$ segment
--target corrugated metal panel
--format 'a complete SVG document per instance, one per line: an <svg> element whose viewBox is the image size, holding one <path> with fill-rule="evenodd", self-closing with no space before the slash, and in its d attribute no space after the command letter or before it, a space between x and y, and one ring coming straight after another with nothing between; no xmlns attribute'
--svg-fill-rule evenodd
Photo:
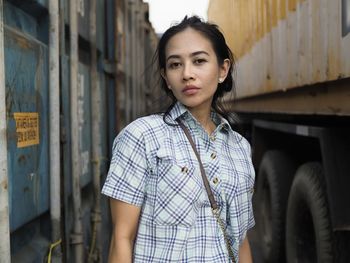
<svg viewBox="0 0 350 263"><path fill-rule="evenodd" d="M11 230L15 229L39 215L47 210L49 205L48 166L48 87L48 64L48 51L46 46L32 38L23 34L22 32L6 27L5 34L5 55L6 95L8 122L8 146L10 209L10 226ZM24 113L30 116L34 116L32 120L15 118L18 113ZM36 141L30 140L33 136L37 139ZM39 126L35 132L35 125Z"/></svg>
<svg viewBox="0 0 350 263"><path fill-rule="evenodd" d="M105 60L102 62L108 61L108 65L112 66L110 71L105 75L106 95L107 93L106 101L107 113L106 117L108 120L107 126L108 136L108 152L110 157L112 149L112 144L117 133L117 129L119 118L117 121L117 110L119 106L116 96L116 85L117 85L115 73L116 52L115 47L117 46L116 39L116 20L119 19L119 15L117 11L117 4L121 4L121 1L116 1L106 0L105 19L105 29L106 35L105 40L106 44L103 55Z"/></svg>
<svg viewBox="0 0 350 263"><path fill-rule="evenodd" d="M105 29L104 31L105 25L105 1L96 1L97 8L96 19L96 45L98 50L102 53L105 47L104 48L105 36Z"/></svg>
<svg viewBox="0 0 350 263"><path fill-rule="evenodd" d="M78 93L79 99L78 106L79 104L79 150L81 158L81 165L82 171L81 182L81 186L84 186L90 182L92 178L91 169L91 108L90 85L89 68L80 62L79 66L78 85L79 89ZM63 163L64 165L64 171L66 175L71 175L71 151L70 147L71 143L71 136L69 132L71 128L70 121L70 108L69 75L69 59L66 57L61 60L64 79L62 77L62 103L63 117L62 121L64 141L63 151L64 159ZM71 178L70 176L65 179L65 188L67 193L71 193Z"/></svg>
<svg viewBox="0 0 350 263"><path fill-rule="evenodd" d="M321 82L331 81L336 79L350 77L350 34L345 32L346 17L350 17L348 5L349 1L307 0L258 0L254 1L238 0L211 0L208 13L209 20L216 22L224 31L230 46L238 59L237 75L238 89L237 93L239 98L247 97L309 85Z"/></svg>
<svg viewBox="0 0 350 263"><path fill-rule="evenodd" d="M18 0L5 1L5 57L8 155L11 233L11 260L15 262L36 262L43 261L50 246L50 234L52 224L49 211L50 190L49 183L50 176L49 165L49 94L48 35L49 30L48 7L48 0L18 1ZM98 90L101 98L100 111L103 119L99 122L101 146L101 156L92 158L92 118L90 66L91 61L89 27L89 0L78 0L79 12L79 68L78 72L79 136L79 155L81 163L80 180L81 188L77 192L81 192L84 246L88 248L94 243L91 227L91 218L94 207L93 200L92 164L98 163L102 177L106 176L112 143L117 133L116 126L121 120L115 113L121 102L116 95L121 91L134 90L126 98L128 102L129 120L144 111L144 95L153 79L146 79L146 85L140 79L147 63L149 53L154 53L156 37L154 32L146 18L145 7L141 0L135 1L116 1L109 0L97 1L97 22ZM62 238L64 249L64 260L71 263L73 254L71 235L73 231L72 186L71 112L70 59L67 55L70 43L68 14L70 1L60 1L61 28L60 67L61 160L62 204L62 220L64 227ZM101 199L104 232L100 242L103 252L103 262L107 260L110 232L107 199ZM144 48L145 34L146 29L151 34L146 37L152 40L152 44ZM128 33L130 41L132 34L133 43L125 44L125 37ZM142 42L135 42L138 35L142 35ZM124 80L126 66L129 74ZM116 46L121 47L116 54ZM121 8L116 12L118 3ZM117 63L120 69L117 73ZM118 85L122 80L123 86ZM119 16L119 23L115 22ZM126 16L132 13L132 17Z"/></svg>
<svg viewBox="0 0 350 263"><path fill-rule="evenodd" d="M90 30L89 23L89 15L90 5L90 1L86 0L75 0L77 1L78 21L78 29L79 35L81 35L84 39L89 40L89 28Z"/></svg>
<svg viewBox="0 0 350 263"><path fill-rule="evenodd" d="M101 101L102 101L100 110L101 114L100 132L101 132L101 164L100 162L101 168L101 174L103 175L107 174L107 166L109 153L110 148L108 144L107 145L108 139L107 141L108 131L108 123L109 123L107 111L107 107L106 103L109 95L106 90L106 81L105 76L103 73L99 72L98 77L98 82L100 94Z"/></svg>
<svg viewBox="0 0 350 263"><path fill-rule="evenodd" d="M78 32L81 37L86 40L90 39L89 38L89 1L85 0L76 0L77 9L78 21ZM69 0L63 0L64 2L63 7L64 5L64 17L65 25L66 23L69 27Z"/></svg>
<svg viewBox="0 0 350 263"><path fill-rule="evenodd" d="M62 111L61 116L61 131L62 145L61 149L63 153L63 160L62 162L63 166L62 168L64 176L64 187L63 185L64 190L67 194L65 195L69 196L72 192L71 181L71 168L72 164L71 155L71 145L70 126L71 128L69 113L70 113L69 86L69 62L68 57L62 55L61 60L61 107Z"/></svg>
<svg viewBox="0 0 350 263"><path fill-rule="evenodd" d="M77 0L78 16L78 30L79 34L84 40L89 41L89 25L90 21L89 17L90 5L90 1L86 0ZM97 31L97 48L101 53L105 47L103 46L105 34L105 29L104 31L105 25L105 1L97 1L97 14L96 12L97 19L96 23ZM64 11L65 17L64 17L66 25L69 25L69 0L65 0L64 7L65 7Z"/></svg>
<svg viewBox="0 0 350 263"><path fill-rule="evenodd" d="M6 2L5 1L4 8L4 19L7 26L14 28L34 37L37 37L38 33L38 26L36 21L35 18L29 15L20 9Z"/></svg>
<svg viewBox="0 0 350 263"><path fill-rule="evenodd" d="M0 173L0 233L1 237L0 246L0 253L4 262L11 262L10 255L11 254L10 247L10 237L9 214L9 197L8 184L9 180L8 176L7 141L7 117L6 96L5 73L5 66L4 43L4 23L3 2L4 1L0 0L0 168L1 166Z"/></svg>
<svg viewBox="0 0 350 263"><path fill-rule="evenodd" d="M84 186L91 181L92 177L91 168L91 161L92 157L91 152L91 101L90 72L88 67L83 64L79 64L78 83L78 101L79 123L79 137L80 141L79 144L79 148L81 156L81 181L81 186Z"/></svg>

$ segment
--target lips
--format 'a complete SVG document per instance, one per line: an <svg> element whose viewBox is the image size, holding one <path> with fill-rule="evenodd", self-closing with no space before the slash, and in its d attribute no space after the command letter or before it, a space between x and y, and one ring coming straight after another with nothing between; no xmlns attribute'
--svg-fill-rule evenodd
<svg viewBox="0 0 350 263"><path fill-rule="evenodd" d="M198 92L199 88L193 85L189 85L185 87L182 91L185 95L192 95Z"/></svg>

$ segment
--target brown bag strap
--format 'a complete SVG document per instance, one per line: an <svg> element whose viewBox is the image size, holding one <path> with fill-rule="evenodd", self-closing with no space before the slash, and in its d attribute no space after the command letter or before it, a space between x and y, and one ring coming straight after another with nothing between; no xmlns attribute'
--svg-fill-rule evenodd
<svg viewBox="0 0 350 263"><path fill-rule="evenodd" d="M235 263L235 259L233 251L230 244L227 232L226 232L224 223L220 216L218 206L215 200L206 175L200 156L197 150L194 142L187 127L178 119L176 120L184 132L189 141L194 152L198 160L200 168L202 178L211 206L214 215L223 233L224 238L226 246L229 256L233 263Z"/></svg>
<svg viewBox="0 0 350 263"><path fill-rule="evenodd" d="M200 168L202 179L212 208L216 210L218 207L216 201L215 202L214 196L209 184L203 165L199 154L197 150L194 142L191 136L189 131L185 125L178 119L177 120L177 121L184 132L189 141L194 152L198 160Z"/></svg>

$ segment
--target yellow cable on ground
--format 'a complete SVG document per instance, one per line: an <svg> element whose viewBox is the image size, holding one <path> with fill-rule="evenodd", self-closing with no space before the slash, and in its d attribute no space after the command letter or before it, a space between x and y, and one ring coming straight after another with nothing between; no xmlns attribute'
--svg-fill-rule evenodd
<svg viewBox="0 0 350 263"><path fill-rule="evenodd" d="M52 250L62 242L62 239L59 239L59 240L51 244L50 247L48 257L48 261L46 262L51 263L51 258Z"/></svg>

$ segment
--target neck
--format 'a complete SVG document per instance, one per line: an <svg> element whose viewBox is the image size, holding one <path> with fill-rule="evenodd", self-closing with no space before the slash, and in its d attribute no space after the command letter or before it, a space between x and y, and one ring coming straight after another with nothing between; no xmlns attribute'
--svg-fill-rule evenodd
<svg viewBox="0 0 350 263"><path fill-rule="evenodd" d="M210 134L215 130L215 125L211 119L210 114L211 112L211 108L209 107L204 107L200 108L196 107L197 108L189 108L189 110L191 113L195 118L202 126L206 131L209 135Z"/></svg>

